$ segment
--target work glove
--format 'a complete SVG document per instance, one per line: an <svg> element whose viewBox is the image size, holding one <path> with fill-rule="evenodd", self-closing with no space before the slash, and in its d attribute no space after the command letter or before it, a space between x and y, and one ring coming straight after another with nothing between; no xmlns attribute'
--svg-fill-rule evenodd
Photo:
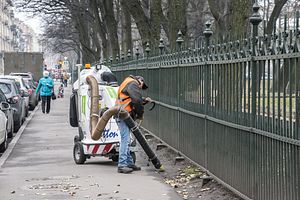
<svg viewBox="0 0 300 200"><path fill-rule="evenodd" d="M147 97L143 99L143 105L147 104L148 102L152 102L153 100L149 97Z"/></svg>

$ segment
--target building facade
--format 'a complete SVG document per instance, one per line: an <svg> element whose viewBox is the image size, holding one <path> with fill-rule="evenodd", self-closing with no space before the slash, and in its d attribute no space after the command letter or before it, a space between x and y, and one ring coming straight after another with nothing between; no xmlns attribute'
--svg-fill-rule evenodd
<svg viewBox="0 0 300 200"><path fill-rule="evenodd" d="M13 16L12 3L10 0L4 0L0 1L0 50L3 51L14 51L13 37L13 33L11 29L11 27L13 24L12 20Z"/></svg>
<svg viewBox="0 0 300 200"><path fill-rule="evenodd" d="M37 38L33 30L23 22L14 16L14 9L13 4L11 0L0 0L0 51L11 52L35 52L39 51L39 47Z"/></svg>

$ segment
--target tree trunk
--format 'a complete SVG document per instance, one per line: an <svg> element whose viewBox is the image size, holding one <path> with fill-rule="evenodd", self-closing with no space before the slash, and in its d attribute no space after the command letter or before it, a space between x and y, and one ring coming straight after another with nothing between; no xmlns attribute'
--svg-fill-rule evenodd
<svg viewBox="0 0 300 200"><path fill-rule="evenodd" d="M217 39L220 43L227 42L231 39L239 39L244 37L250 33L250 25L248 19L251 15L252 4L252 0L246 0L234 1L226 0L222 1L214 0L208 0L209 7L214 18L216 22L216 31Z"/></svg>
<svg viewBox="0 0 300 200"><path fill-rule="evenodd" d="M184 37L185 36L187 32L186 12L186 0L168 0L168 9L167 16L168 20L169 36L168 36L171 50L175 50L176 48L176 43L178 31L181 30L181 31Z"/></svg>
<svg viewBox="0 0 300 200"><path fill-rule="evenodd" d="M82 53L82 59L84 63L89 63L94 62L97 58L97 54L93 48L93 44L89 41L91 41L90 32L90 24L86 22L88 21L86 17L90 17L85 12L86 9L78 9L78 6L85 8L87 7L87 5L85 1L74 0L72 3L75 5L69 4L69 8L72 19L75 25L75 29L78 31L79 39L82 49L81 47Z"/></svg>
<svg viewBox="0 0 300 200"><path fill-rule="evenodd" d="M111 0L103 0L103 3L105 12L103 16L102 16L103 18L106 22L108 33L108 39L111 45L112 52L112 56L114 57L120 53L118 38L117 29L117 23L114 14L114 10L113 1Z"/></svg>
<svg viewBox="0 0 300 200"><path fill-rule="evenodd" d="M151 25L149 20L144 12L143 8L139 0L129 0L131 1L125 0L121 0L121 3L124 9L125 10L126 10L130 13L134 20L137 26L139 33L141 37L143 46L146 46L146 43L150 41L151 35Z"/></svg>
<svg viewBox="0 0 300 200"><path fill-rule="evenodd" d="M107 59L109 57L108 54L107 42L108 43L106 36L107 32L106 28L100 18L99 13L99 8L101 4L97 3L97 0L90 0L90 8L92 11L94 18L95 18L94 22L94 26L97 36L97 38L96 39L101 41L103 56L103 57ZM99 37L101 38L98 38Z"/></svg>
<svg viewBox="0 0 300 200"><path fill-rule="evenodd" d="M131 17L130 12L126 9L124 5L122 3L122 12L124 20L123 19L124 25L123 29L124 33L123 32L124 40L124 51L126 50L126 52L124 52L126 54L128 51L129 49L132 53L133 51L132 37L132 33L131 26L132 26L131 21Z"/></svg>
<svg viewBox="0 0 300 200"><path fill-rule="evenodd" d="M153 50L158 49L160 37L161 29L161 24L163 16L161 4L161 0L152 0L150 6L150 17L151 31L152 29L149 45L150 43L150 48Z"/></svg>
<svg viewBox="0 0 300 200"><path fill-rule="evenodd" d="M267 25L265 34L266 32L266 34L270 34L272 33L275 26L275 23L278 18L283 7L287 1L288 0L277 0L276 2L275 0L275 5L268 22Z"/></svg>

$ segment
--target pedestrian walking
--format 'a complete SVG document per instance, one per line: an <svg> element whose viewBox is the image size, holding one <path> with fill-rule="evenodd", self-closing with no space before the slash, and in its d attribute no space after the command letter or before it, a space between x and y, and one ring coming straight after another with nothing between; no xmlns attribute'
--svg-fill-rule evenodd
<svg viewBox="0 0 300 200"><path fill-rule="evenodd" d="M52 97L53 93L54 83L52 78L49 77L49 73L48 71L44 71L43 74L43 78L40 79L39 82L36 92L37 95L39 91L42 101L42 112L45 113L45 110L48 115L50 111L51 95ZM45 109L46 106L46 111Z"/></svg>
<svg viewBox="0 0 300 200"><path fill-rule="evenodd" d="M69 74L68 76L67 72L64 72L63 77L63 81L65 82L63 82L65 87L67 87L67 83L69 78Z"/></svg>
<svg viewBox="0 0 300 200"><path fill-rule="evenodd" d="M143 120L144 106L145 102L152 101L149 97L146 98L142 97L141 90L144 90L148 88L142 76L135 76L131 75L125 79L121 84L118 90L118 96L116 101L116 105L121 105L125 110L129 112L131 116L134 120L138 119ZM142 168L134 164L129 148L130 144L130 130L122 119L118 118L117 121L120 132L121 138L119 151L118 172L121 173L130 173L133 171L138 171Z"/></svg>
<svg viewBox="0 0 300 200"><path fill-rule="evenodd" d="M58 96L57 94L58 98L63 98L64 96L64 86L62 82L58 89Z"/></svg>

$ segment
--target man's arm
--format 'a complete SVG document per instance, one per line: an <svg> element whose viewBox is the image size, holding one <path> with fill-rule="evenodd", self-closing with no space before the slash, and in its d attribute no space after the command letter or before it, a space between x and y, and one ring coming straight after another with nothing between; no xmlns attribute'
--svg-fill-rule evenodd
<svg viewBox="0 0 300 200"><path fill-rule="evenodd" d="M134 111L136 114L138 119L143 117L144 109L143 102L143 98L141 94L139 86L134 82L132 82L128 84L124 92L128 94L130 97L132 101L131 104L133 108L134 106Z"/></svg>
<svg viewBox="0 0 300 200"><path fill-rule="evenodd" d="M149 97L142 97L143 99L143 105L146 105L148 103L154 101Z"/></svg>

